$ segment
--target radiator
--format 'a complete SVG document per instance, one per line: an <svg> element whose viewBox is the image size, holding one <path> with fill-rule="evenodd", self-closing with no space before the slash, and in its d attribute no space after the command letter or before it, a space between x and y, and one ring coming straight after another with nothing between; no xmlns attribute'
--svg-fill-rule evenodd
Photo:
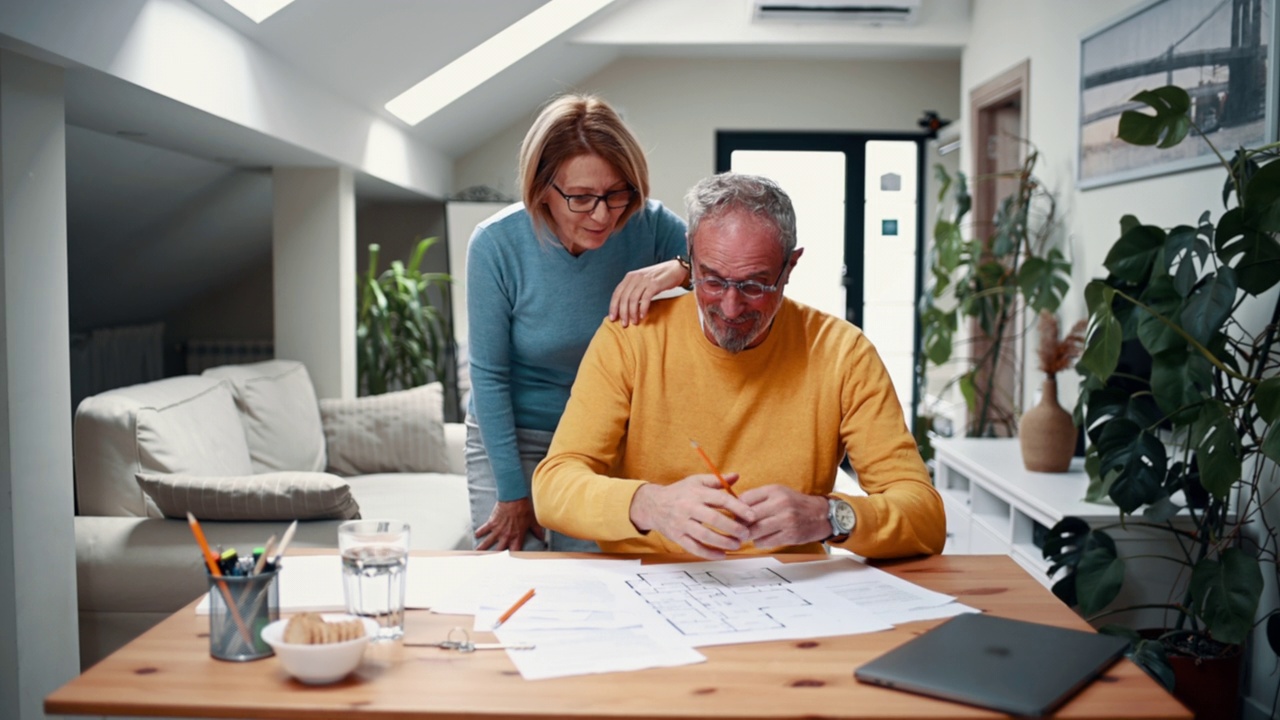
<svg viewBox="0 0 1280 720"><path fill-rule="evenodd" d="M222 365L251 363L273 359L274 355L274 346L272 340L188 340L185 346L185 360L187 374L199 374L205 369Z"/></svg>

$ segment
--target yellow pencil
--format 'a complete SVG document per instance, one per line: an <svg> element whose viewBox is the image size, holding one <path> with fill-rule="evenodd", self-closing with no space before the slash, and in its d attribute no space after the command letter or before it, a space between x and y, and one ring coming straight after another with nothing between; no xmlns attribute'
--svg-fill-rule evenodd
<svg viewBox="0 0 1280 720"><path fill-rule="evenodd" d="M734 497L738 497L730 484L723 477L709 457L696 441L690 439L692 447L697 451L711 471L719 481L724 490Z"/></svg>

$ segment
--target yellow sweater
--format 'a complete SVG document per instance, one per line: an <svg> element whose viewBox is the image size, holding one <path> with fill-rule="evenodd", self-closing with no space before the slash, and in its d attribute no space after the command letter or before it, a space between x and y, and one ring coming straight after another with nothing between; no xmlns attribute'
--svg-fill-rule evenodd
<svg viewBox="0 0 1280 720"><path fill-rule="evenodd" d="M640 533L628 518L632 497L643 482L669 484L708 470L689 442L696 439L724 473L740 473L737 491L777 483L811 495L831 495L838 466L846 451L866 496L844 496L858 515L855 531L841 547L866 557L894 557L942 551L946 517L906 423L888 373L871 343L856 326L785 298L766 341L736 356L713 345L701 331L694 296L655 303L644 323L626 328L605 320L587 350L550 449L533 476L532 491L539 522L552 530L597 541L605 552L684 552L678 545L657 532ZM744 548L742 552L790 551L821 552L820 542L786 548Z"/></svg>

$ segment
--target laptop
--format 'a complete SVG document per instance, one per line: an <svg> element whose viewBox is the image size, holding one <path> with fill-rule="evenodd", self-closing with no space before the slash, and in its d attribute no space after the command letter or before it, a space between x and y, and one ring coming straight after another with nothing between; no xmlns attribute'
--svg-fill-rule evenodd
<svg viewBox="0 0 1280 720"><path fill-rule="evenodd" d="M1115 662L1126 651L1127 641L1123 638L979 614L965 614L954 618L857 668L854 674L858 681L968 704L1021 716L1048 715Z"/></svg>

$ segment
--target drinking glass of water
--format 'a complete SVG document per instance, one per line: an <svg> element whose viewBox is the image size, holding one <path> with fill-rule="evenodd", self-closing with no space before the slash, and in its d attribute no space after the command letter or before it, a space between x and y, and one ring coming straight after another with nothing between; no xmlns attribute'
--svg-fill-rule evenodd
<svg viewBox="0 0 1280 720"><path fill-rule="evenodd" d="M342 561L345 604L348 613L375 620L380 628L373 640L392 640L404 637L405 573L408 557L410 530L409 525L401 520L349 520L338 527L338 542Z"/></svg>

